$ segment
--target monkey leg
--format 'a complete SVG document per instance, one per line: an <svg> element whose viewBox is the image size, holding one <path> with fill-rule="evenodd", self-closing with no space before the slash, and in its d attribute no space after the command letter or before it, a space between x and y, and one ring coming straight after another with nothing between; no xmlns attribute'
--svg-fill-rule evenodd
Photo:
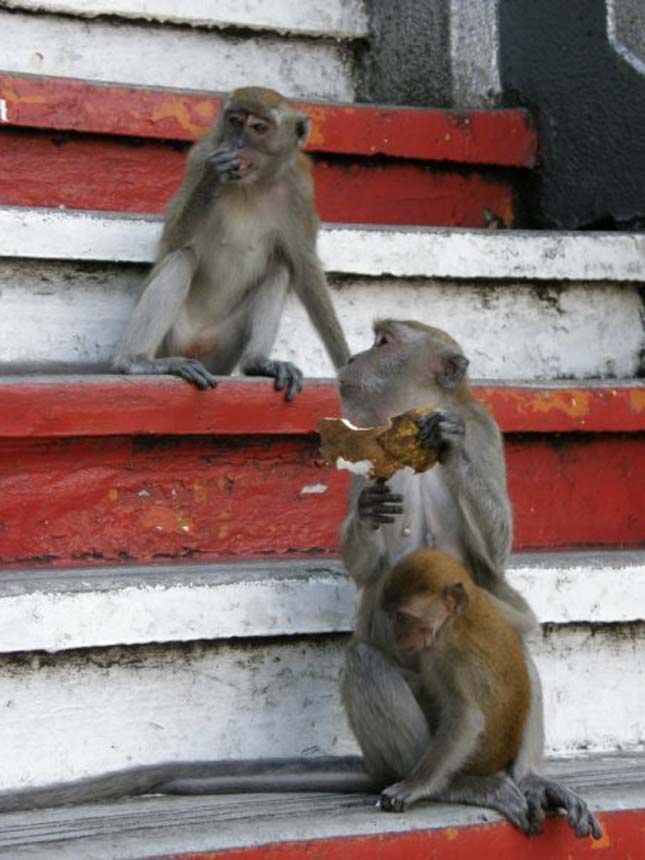
<svg viewBox="0 0 645 860"><path fill-rule="evenodd" d="M377 648L365 642L355 642L348 648L342 683L342 696L350 725L362 751L366 769L380 787L409 776L431 742L429 727L425 716L405 679Z"/></svg>

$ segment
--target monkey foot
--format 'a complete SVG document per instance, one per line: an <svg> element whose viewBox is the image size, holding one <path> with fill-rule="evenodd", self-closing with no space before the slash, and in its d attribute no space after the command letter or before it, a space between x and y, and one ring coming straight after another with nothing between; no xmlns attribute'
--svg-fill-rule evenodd
<svg viewBox="0 0 645 860"><path fill-rule="evenodd" d="M578 837L584 838L591 835L595 839L600 839L602 835L602 830L596 816L592 813L584 799L571 790L554 781L546 779L536 774L529 774L518 783L525 796L528 804L530 831L534 835L542 832L542 826L547 810L562 809L566 812L569 824Z"/></svg>

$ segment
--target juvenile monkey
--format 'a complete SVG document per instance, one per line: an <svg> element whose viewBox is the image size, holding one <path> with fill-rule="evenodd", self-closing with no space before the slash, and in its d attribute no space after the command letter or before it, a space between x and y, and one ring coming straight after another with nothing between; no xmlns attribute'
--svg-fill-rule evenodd
<svg viewBox="0 0 645 860"><path fill-rule="evenodd" d="M114 363L116 369L127 374L170 374L180 376L203 389L216 386L215 374L230 374L238 364L244 374L274 377L277 390L286 389L286 400L292 400L302 387L302 372L290 362L270 360L288 290L292 287L304 305L336 368L344 363L350 353L333 308L316 250L318 223L309 160L301 151L307 137L310 119L274 90L249 86L232 92L212 130L189 153L186 178L167 209L157 260L130 321Z"/></svg>
<svg viewBox="0 0 645 860"><path fill-rule="evenodd" d="M480 776L493 775L511 765L520 749L530 701L530 683L520 636L484 591L475 585L463 565L438 550L418 549L404 557L384 579L380 604L392 624L395 651L403 664L417 657L421 688L419 697L429 696L437 705L436 723L428 748L419 751L417 764L405 779L383 789L380 805L383 810L402 811L417 800L432 798L446 787L452 777L461 772Z"/></svg>
<svg viewBox="0 0 645 860"><path fill-rule="evenodd" d="M422 750L427 749L437 717L434 702L414 696L420 682L418 670L401 665L395 657L391 625L379 602L383 577L399 559L413 550L429 546L447 553L463 564L475 582L522 635L532 629L537 621L524 599L507 583L505 572L510 555L512 528L501 434L491 414L472 397L467 376L468 361L458 343L444 331L413 321L386 320L375 323L375 345L351 358L338 373L344 412L355 425L380 426L390 417L421 406L432 406L439 410L419 420L421 443L439 450L439 463L420 475L407 468L396 473L386 484L353 477L348 514L343 527L343 560L362 593L357 622L357 640L348 650L343 682L343 698L349 721L360 745L367 770L382 787L412 774ZM547 809L563 807L577 835L600 834L599 825L583 800L567 788L540 775L544 743L541 684L535 665L528 652L525 656L531 682L531 701L522 743L509 771L492 776L456 775L441 792L442 800L494 806L525 831L538 832Z"/></svg>

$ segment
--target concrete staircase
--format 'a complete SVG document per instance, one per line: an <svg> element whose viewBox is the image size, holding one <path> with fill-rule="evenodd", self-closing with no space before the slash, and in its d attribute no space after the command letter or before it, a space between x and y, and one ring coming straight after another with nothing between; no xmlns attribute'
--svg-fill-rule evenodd
<svg viewBox="0 0 645 860"><path fill-rule="evenodd" d="M317 449L316 420L340 410L328 360L296 301L289 304L274 353L298 362L312 379L296 403L285 404L265 380L223 380L215 392L201 393L177 380L110 377L104 373L154 254L162 208L180 180L186 147L207 128L226 88L255 79L304 99L315 120L311 146L324 225L319 244L339 315L353 349L365 348L373 316L413 317L445 327L462 342L471 360L477 395L491 406L504 432L515 517L515 554L510 576L535 607L543 627L532 645L544 680L548 750L552 756L583 756L568 763L551 763L603 810L611 857L625 857L638 843L635 809L643 809L645 578L644 525L645 395L640 384L645 240L635 233L561 233L478 229L488 224L525 225L524 190L538 142L524 111L448 111L354 106L353 54L365 49L366 24L360 3L277 3L226 4L222 20L207 16L198 2L146 4L133 0L84 2L4 3L0 24L6 46L0 76L0 651L0 747L4 752L0 791L71 779L129 765L171 760L343 755L356 752L339 704L338 676L356 597L338 561L338 530L345 510L346 476L323 468ZM554 821L543 839L528 843L487 812L430 806L404 817L381 816L365 798L316 797L152 799L0 817L0 857L227 857L372 856L455 856L485 850L586 858L588 849Z"/></svg>

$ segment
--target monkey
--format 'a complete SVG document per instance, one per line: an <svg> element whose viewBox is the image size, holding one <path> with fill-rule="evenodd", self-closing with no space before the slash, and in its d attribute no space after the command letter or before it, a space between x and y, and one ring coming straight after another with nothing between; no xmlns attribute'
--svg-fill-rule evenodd
<svg viewBox="0 0 645 860"><path fill-rule="evenodd" d="M519 751L530 702L530 681L519 634L484 591L475 585L463 565L438 549L416 549L398 562L382 581L380 605L391 625L395 652L403 664L417 658L421 687L437 704L432 736L428 747L422 750L412 771L406 778L384 789L380 799L380 808L387 811L403 811L417 801L430 798L448 785L450 778L461 772L480 776L493 775L511 765Z"/></svg>
<svg viewBox="0 0 645 860"><path fill-rule="evenodd" d="M433 702L416 697L419 684L418 672L393 660L393 641L388 619L378 603L382 577L398 560L413 550L428 547L443 551L464 565L472 578L523 637L538 624L525 599L508 583L505 574L511 550L512 522L501 433L491 413L473 397L468 380L468 360L458 343L443 330L414 321L381 320L374 323L374 345L355 355L337 372L344 414L356 425L376 426L409 409L430 405L436 409L418 420L420 442L439 451L438 463L428 472L417 474L405 467L384 484L354 475L350 491L349 511L342 527L342 555L345 567L361 592L354 642L348 647L342 681L342 696L349 723L360 746L367 771L380 786L409 777L418 760L418 750L427 748L435 718ZM582 798L569 789L540 775L544 746L542 690L538 671L527 649L525 657L531 683L531 701L521 746L510 768L490 777L459 773L440 793L442 800L494 806L524 831L538 833L547 810L561 806L578 836L600 835L599 824Z"/></svg>
<svg viewBox="0 0 645 860"><path fill-rule="evenodd" d="M274 377L276 390L285 390L286 399L291 401L302 388L302 371L288 361L270 360L288 290L292 288L304 305L336 368L344 364L350 352L333 307L316 250L318 225L310 163L302 150L309 131L309 117L297 110L279 93L262 87L247 87L234 90L226 100L220 116L206 136L189 151L185 180L167 208L157 258L112 364L115 370L128 374L172 374L205 389L217 386L214 374L229 374L238 366L245 375Z"/></svg>

